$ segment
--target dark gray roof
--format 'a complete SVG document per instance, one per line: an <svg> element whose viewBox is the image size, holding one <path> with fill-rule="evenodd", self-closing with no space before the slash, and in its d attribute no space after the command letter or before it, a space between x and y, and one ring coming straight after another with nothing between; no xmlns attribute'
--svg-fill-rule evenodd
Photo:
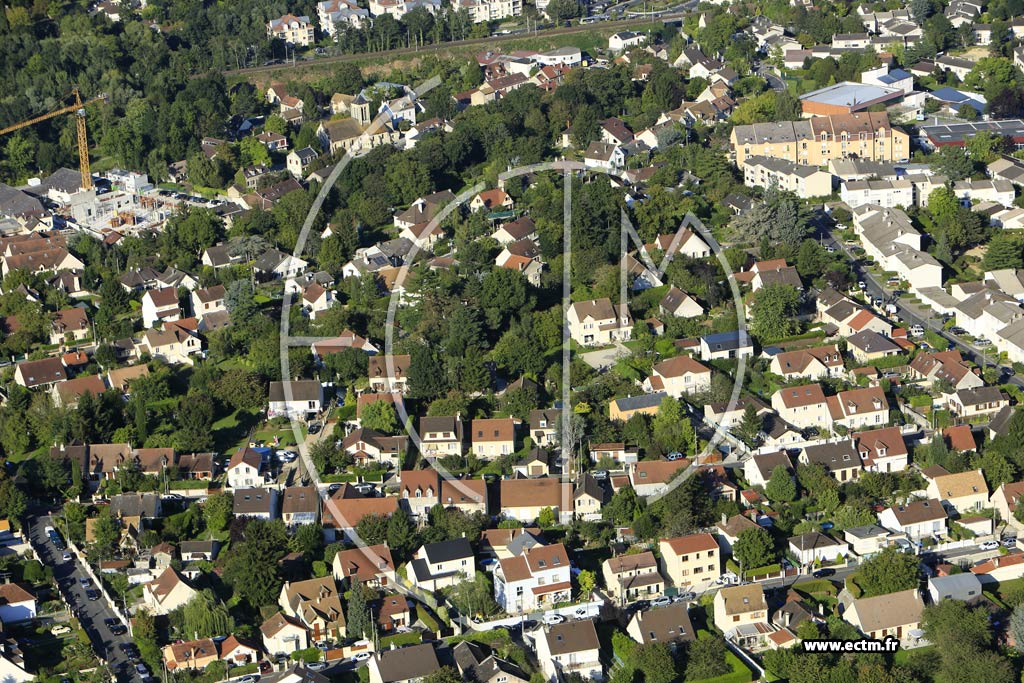
<svg viewBox="0 0 1024 683"><path fill-rule="evenodd" d="M467 538L459 538L452 540L429 544L424 545L423 549L428 562L432 564L442 563L454 560L473 557L473 551Z"/></svg>
<svg viewBox="0 0 1024 683"><path fill-rule="evenodd" d="M852 440L846 440L841 442L815 445L804 448L804 453L810 463L823 465L828 471L839 470L855 467L860 467L860 457L853 444Z"/></svg>
<svg viewBox="0 0 1024 683"><path fill-rule="evenodd" d="M269 400L273 402L294 401L312 401L323 400L323 387L317 380L292 380L287 383L290 388L290 392L286 392L285 382L274 381L270 383L269 394Z"/></svg>
<svg viewBox="0 0 1024 683"><path fill-rule="evenodd" d="M974 405L982 403L997 402L1004 400L1004 396L998 387L990 386L983 386L957 390L957 397L960 402L965 405Z"/></svg>
<svg viewBox="0 0 1024 683"><path fill-rule="evenodd" d="M432 644L425 643L417 645L391 650L387 650L376 654L381 679L382 683L392 683L423 678L441 667Z"/></svg>
<svg viewBox="0 0 1024 683"><path fill-rule="evenodd" d="M891 340L876 332L871 330L863 330L847 338L847 344L867 353L877 353L898 352L902 349Z"/></svg>
<svg viewBox="0 0 1024 683"><path fill-rule="evenodd" d="M713 334L702 337L702 341L713 351L732 350L748 347L752 345L752 341L747 333L738 330L734 331Z"/></svg>
<svg viewBox="0 0 1024 683"><path fill-rule="evenodd" d="M45 212L39 200L13 187L0 183L0 215L18 217L42 216Z"/></svg>
<svg viewBox="0 0 1024 683"><path fill-rule="evenodd" d="M635 396L613 399L620 411L629 411L660 406L662 400L668 395L664 392L656 392L649 394L640 394Z"/></svg>
<svg viewBox="0 0 1024 683"><path fill-rule="evenodd" d="M138 494L134 493L116 495L111 498L110 509L113 514L129 517L135 517L154 518L159 516L160 506L160 495L153 493Z"/></svg>
<svg viewBox="0 0 1024 683"><path fill-rule="evenodd" d="M320 673L308 670L304 665L297 664L281 672L275 672L265 675L260 678L261 683L330 683L331 679ZM298 675L298 680L293 679Z"/></svg>
<svg viewBox="0 0 1024 683"><path fill-rule="evenodd" d="M267 514L274 512L276 491L260 488L246 488L234 490L233 509L234 514Z"/></svg>
<svg viewBox="0 0 1024 683"><path fill-rule="evenodd" d="M71 194L81 191L82 183L81 171L62 167L43 180L38 187L32 189L39 189L44 196L51 189Z"/></svg>

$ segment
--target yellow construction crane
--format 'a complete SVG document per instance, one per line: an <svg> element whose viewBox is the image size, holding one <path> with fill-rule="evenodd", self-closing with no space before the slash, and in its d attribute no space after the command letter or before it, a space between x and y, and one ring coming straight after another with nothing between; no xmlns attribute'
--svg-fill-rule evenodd
<svg viewBox="0 0 1024 683"><path fill-rule="evenodd" d="M83 103L78 89L74 88L72 92L74 99L74 103L70 105L16 124L0 129L0 136L31 125L65 114L72 113L76 114L77 130L77 139L82 190L90 190L93 186L90 169L85 114L85 107L96 102L106 100L107 94L102 94Z"/></svg>

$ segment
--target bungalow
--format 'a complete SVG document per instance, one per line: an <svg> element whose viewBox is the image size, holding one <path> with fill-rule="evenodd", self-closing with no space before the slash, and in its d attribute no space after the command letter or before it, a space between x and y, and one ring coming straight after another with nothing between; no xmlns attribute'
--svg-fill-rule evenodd
<svg viewBox="0 0 1024 683"><path fill-rule="evenodd" d="M981 386L965 389L960 389L948 397L948 405L950 410L959 420L973 424L978 424L987 422L1002 409L1009 405L1009 399L995 386Z"/></svg>
<svg viewBox="0 0 1024 683"><path fill-rule="evenodd" d="M635 446L628 446L623 442L613 442L611 443L605 443L591 444L589 447L589 453L591 461L595 463L600 463L603 461L611 461L618 465L623 465L627 466L634 465L639 461L639 449Z"/></svg>
<svg viewBox="0 0 1024 683"><path fill-rule="evenodd" d="M706 361L710 360L729 359L744 357L750 357L753 353L753 344L749 335L744 331L733 331L713 334L705 336L700 339L700 359Z"/></svg>
<svg viewBox="0 0 1024 683"><path fill-rule="evenodd" d="M620 422L625 422L635 414L657 415L662 402L667 395L663 392L655 392L653 393L644 393L628 397L612 399L609 403L609 420Z"/></svg>
<svg viewBox="0 0 1024 683"><path fill-rule="evenodd" d="M511 211L514 207L514 202L511 196L500 189L495 188L479 192L469 203L470 210L475 212L485 210L489 212Z"/></svg>
<svg viewBox="0 0 1024 683"><path fill-rule="evenodd" d="M5 624L15 624L35 619L37 614L37 598L25 588L16 583L5 583L0 585L0 619Z"/></svg>
<svg viewBox="0 0 1024 683"><path fill-rule="evenodd" d="M441 668L433 644L423 643L421 644L375 652L368 661L369 683L414 683L425 681L428 676Z"/></svg>
<svg viewBox="0 0 1024 683"><path fill-rule="evenodd" d="M900 532L896 532L876 524L872 524L864 526L844 530L844 539L849 544L853 553L862 558L873 556L892 544L894 538L901 536Z"/></svg>
<svg viewBox="0 0 1024 683"><path fill-rule="evenodd" d="M975 574L983 584L989 584L995 582L1004 582L1024 578L1024 555L1018 552L992 558L978 564L971 568L971 573Z"/></svg>
<svg viewBox="0 0 1024 683"><path fill-rule="evenodd" d="M915 587L905 591L854 600L842 617L868 637L880 640L892 635L904 645L912 643L915 639L912 633L919 629L924 606L920 593Z"/></svg>
<svg viewBox="0 0 1024 683"><path fill-rule="evenodd" d="M704 308L691 296L673 285L659 303L659 312L664 316L691 318L702 317L705 313Z"/></svg>
<svg viewBox="0 0 1024 683"><path fill-rule="evenodd" d="M387 436L368 428L357 428L348 434L342 441L341 448L355 459L357 463L364 465L369 462L376 462L391 468L399 467L404 456L408 451L408 439L407 435L393 436Z"/></svg>

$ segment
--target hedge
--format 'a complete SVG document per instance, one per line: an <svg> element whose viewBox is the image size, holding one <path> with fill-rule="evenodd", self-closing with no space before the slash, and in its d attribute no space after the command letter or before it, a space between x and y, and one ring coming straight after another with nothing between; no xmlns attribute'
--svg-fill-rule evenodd
<svg viewBox="0 0 1024 683"><path fill-rule="evenodd" d="M381 638L380 643L380 649L383 650L390 648L392 644L397 647L402 647L408 645L418 644L422 642L422 634L417 631L412 631L407 633L401 633Z"/></svg>
<svg viewBox="0 0 1024 683"><path fill-rule="evenodd" d="M308 663L321 661L323 657L323 653L320 649L313 647L301 650L297 650L291 653L290 658L295 661Z"/></svg>
<svg viewBox="0 0 1024 683"><path fill-rule="evenodd" d="M822 593L826 593L831 596L835 596L837 591L834 584L830 581L826 579L819 579L815 580L810 580L796 583L792 585L793 589L809 594Z"/></svg>
<svg viewBox="0 0 1024 683"><path fill-rule="evenodd" d="M417 605L416 612L418 618L429 630L435 634L440 633L440 625L425 605Z"/></svg>

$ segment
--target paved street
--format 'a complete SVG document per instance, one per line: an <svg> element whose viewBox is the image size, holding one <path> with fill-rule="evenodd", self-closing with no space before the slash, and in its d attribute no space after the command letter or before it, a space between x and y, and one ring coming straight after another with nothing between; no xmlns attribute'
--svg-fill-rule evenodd
<svg viewBox="0 0 1024 683"><path fill-rule="evenodd" d="M30 513L26 517L30 539L43 562L53 568L54 577L62 594L69 597L71 608L77 615L82 626L88 633L94 650L99 656L107 661L122 683L132 680L139 680L128 660L118 648L121 643L133 642L129 635L113 636L104 624L104 619L116 617L103 600L90 601L86 599L85 590L80 584L79 579L86 576L79 559L66 563L50 542L44 529L48 525L54 526L64 536L63 530L47 515Z"/></svg>
<svg viewBox="0 0 1024 683"><path fill-rule="evenodd" d="M1012 368L994 363L993 358L996 353L993 348L985 352L942 329L942 320L933 313L927 306L911 304L898 298L894 303L905 327L917 324L936 333L956 345L964 357L975 363L980 367L996 367L1005 379L1001 380L1024 388L1024 379L1014 376ZM832 246L843 250L851 262L856 277L865 283L865 291L869 299L881 298L887 302L892 298L892 290L887 290L883 283L861 264L846 245L832 235L831 229L824 227L825 246Z"/></svg>

